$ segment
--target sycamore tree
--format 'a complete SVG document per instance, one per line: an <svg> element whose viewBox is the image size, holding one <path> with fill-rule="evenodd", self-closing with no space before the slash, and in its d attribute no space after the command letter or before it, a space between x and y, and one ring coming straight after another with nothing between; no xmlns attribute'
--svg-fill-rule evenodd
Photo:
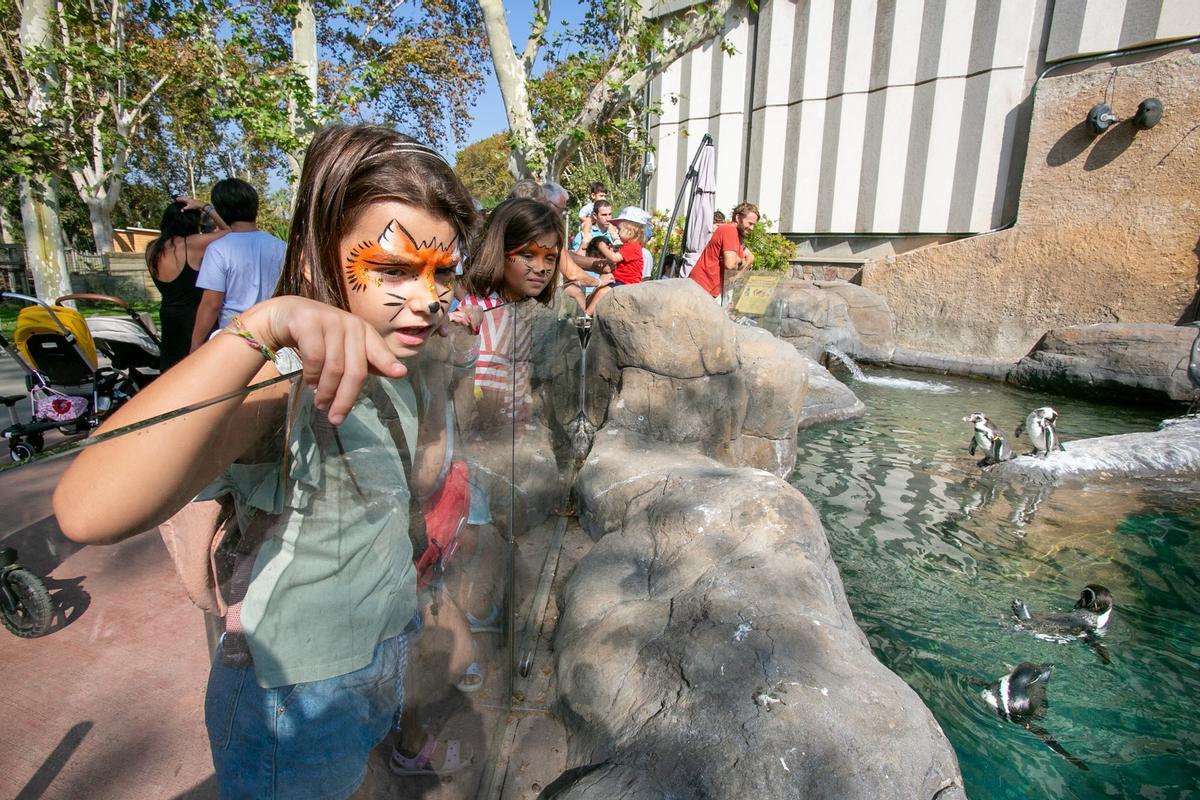
<svg viewBox="0 0 1200 800"><path fill-rule="evenodd" d="M390 125L434 145L442 143L448 128L458 137L464 136L469 112L482 88L486 52L478 10L469 0L427 0L419 4L393 0L250 0L228 8L226 29L210 32L211 47L225 51L213 90L214 108L219 120L234 123L254 139L278 149L285 156L293 186L300 175L302 154L313 132L324 123L338 120L375 122Z"/></svg>
<svg viewBox="0 0 1200 800"><path fill-rule="evenodd" d="M551 34L551 0L534 0L534 16L522 50L515 49L502 0L477 0L486 26L491 58L507 114L510 136L509 171L518 178L557 179L593 133L625 115L651 81L688 51L721 35L727 16L738 0L709 0L672 13L649 18L638 0L592 0L582 22L559 34ZM576 74L592 72L587 88L572 105L558 109L564 120L557 126L539 128L533 111L533 71L544 48L552 50L551 66L565 66ZM568 64L572 52L584 54Z"/></svg>
<svg viewBox="0 0 1200 800"><path fill-rule="evenodd" d="M53 62L42 55L54 42L54 0L25 0L19 4L9 0L0 3L0 55L3 59L2 90L3 103L0 107L0 166L5 174L17 175L17 189L27 265L33 273L37 293L42 299L52 300L71 291L65 256L63 234L60 222L57 179L53 169L58 151L59 122L51 96L58 77Z"/></svg>
<svg viewBox="0 0 1200 800"><path fill-rule="evenodd" d="M190 8L163 2L137 4L119 0L2 0L0 15L38 19L43 26L36 38L26 37L27 26L21 27L19 52L13 45L13 29L1 33L6 63L6 117L13 116L20 141L10 157L21 161L25 169L39 171L41 192L52 191L53 175L65 176L87 207L97 251L108 251L112 244L112 212L119 199L130 155L130 145L148 115L156 94L185 68L197 17ZM38 115L18 115L34 94L41 94L42 110Z"/></svg>

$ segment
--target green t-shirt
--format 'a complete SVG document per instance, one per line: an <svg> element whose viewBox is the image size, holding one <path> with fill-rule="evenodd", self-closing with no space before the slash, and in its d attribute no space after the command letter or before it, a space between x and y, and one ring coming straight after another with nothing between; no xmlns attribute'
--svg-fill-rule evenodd
<svg viewBox="0 0 1200 800"><path fill-rule="evenodd" d="M233 464L199 499L231 494L243 528L256 511L277 515L269 524L268 537L256 555L240 617L260 685L266 688L345 675L370 663L377 643L400 633L416 613L416 577L408 532L409 488L395 444L365 393L337 429L341 450L325 417L314 409L312 389L302 385L292 393L292 423L287 435L287 478L283 477L280 464ZM380 380L396 408L410 448L417 438L417 401L408 379Z"/></svg>

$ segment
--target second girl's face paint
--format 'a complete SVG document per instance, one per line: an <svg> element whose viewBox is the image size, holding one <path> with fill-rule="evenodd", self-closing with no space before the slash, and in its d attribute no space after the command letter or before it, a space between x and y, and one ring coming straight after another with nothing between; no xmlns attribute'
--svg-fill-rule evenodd
<svg viewBox="0 0 1200 800"><path fill-rule="evenodd" d="M552 237L546 241L532 241L505 253L505 293L508 299L515 300L538 296L555 276L559 255L559 251Z"/></svg>
<svg viewBox="0 0 1200 800"><path fill-rule="evenodd" d="M415 354L442 320L453 296L451 285L459 256L456 237L449 223L418 208L391 201L373 203L360 214L353 227L344 238L340 249L351 312L374 325L397 357L404 358Z"/></svg>

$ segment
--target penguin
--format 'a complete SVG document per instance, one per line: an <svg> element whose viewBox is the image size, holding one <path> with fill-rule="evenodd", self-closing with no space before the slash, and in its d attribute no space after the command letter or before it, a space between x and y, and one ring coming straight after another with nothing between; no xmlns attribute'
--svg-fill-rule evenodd
<svg viewBox="0 0 1200 800"><path fill-rule="evenodd" d="M1018 618L1017 629L1032 631L1036 637L1052 641L1067 642L1082 638L1105 664L1111 663L1109 656L1100 639L1111 617L1114 602L1111 593L1104 585L1090 584L1083 588L1072 610L1068 612L1052 612L1032 614L1021 599L1013 599L1012 612Z"/></svg>
<svg viewBox="0 0 1200 800"><path fill-rule="evenodd" d="M1012 453L1007 444L1005 436L1001 430L993 425L982 413L976 412L963 417L963 421L974 423L974 434L969 447L969 453L975 456L977 448L983 450L985 456L980 463L981 466L998 463L1012 459Z"/></svg>
<svg viewBox="0 0 1200 800"><path fill-rule="evenodd" d="M1068 752L1042 728L1034 722L1044 716L1048 707L1047 688L1054 665L1023 662L984 689L982 696L986 703L1004 719L1020 725L1041 738L1050 749L1067 759L1073 765L1085 771L1089 768Z"/></svg>
<svg viewBox="0 0 1200 800"><path fill-rule="evenodd" d="M1019 437L1027 430L1034 447L1034 453L1044 456L1055 450L1065 450L1057 434L1055 426L1058 414L1057 410L1047 406L1033 410L1017 428L1014 433L1014 437Z"/></svg>
<svg viewBox="0 0 1200 800"><path fill-rule="evenodd" d="M1035 664L1028 662L1023 662L989 686L982 694L983 698L1000 716L1010 721L1019 721L1043 716L1047 707L1046 687L1053 671L1053 664Z"/></svg>

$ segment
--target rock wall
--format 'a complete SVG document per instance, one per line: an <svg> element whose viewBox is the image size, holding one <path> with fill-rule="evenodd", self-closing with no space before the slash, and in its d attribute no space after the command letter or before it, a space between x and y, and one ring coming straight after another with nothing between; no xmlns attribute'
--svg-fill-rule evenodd
<svg viewBox="0 0 1200 800"><path fill-rule="evenodd" d="M1144 324L1100 324L1048 331L1034 349L1013 368L1006 378L1011 382L1026 387L1128 400L1189 401L1197 394L1187 374L1191 349L1198 333L1196 327Z"/></svg>
<svg viewBox="0 0 1200 800"><path fill-rule="evenodd" d="M733 325L705 294L685 280L616 290L599 308L589 348L592 412L599 428L575 486L580 522L597 542L564 585L555 643L560 707L569 732L568 770L542 797L636 800L642 798L963 798L962 783L952 746L913 690L878 662L852 616L819 519L806 499L781 478L737 463L777 461L761 455L760 440L776 442L801 422L809 376L823 370L765 332Z"/></svg>
<svg viewBox="0 0 1200 800"><path fill-rule="evenodd" d="M1194 47L1142 56L1139 60L1078 66L1057 71L1038 83L1016 226L1011 229L868 262L862 284L884 295L896 316L898 344L913 350L1016 361L1050 328L1105 322L1176 323L1197 295L1200 240L1200 138L1193 130L1200 113L1200 56ZM1121 121L1094 138L1083 123L1089 108L1106 97ZM1165 106L1161 123L1141 132L1129 122L1140 101L1157 96Z"/></svg>

